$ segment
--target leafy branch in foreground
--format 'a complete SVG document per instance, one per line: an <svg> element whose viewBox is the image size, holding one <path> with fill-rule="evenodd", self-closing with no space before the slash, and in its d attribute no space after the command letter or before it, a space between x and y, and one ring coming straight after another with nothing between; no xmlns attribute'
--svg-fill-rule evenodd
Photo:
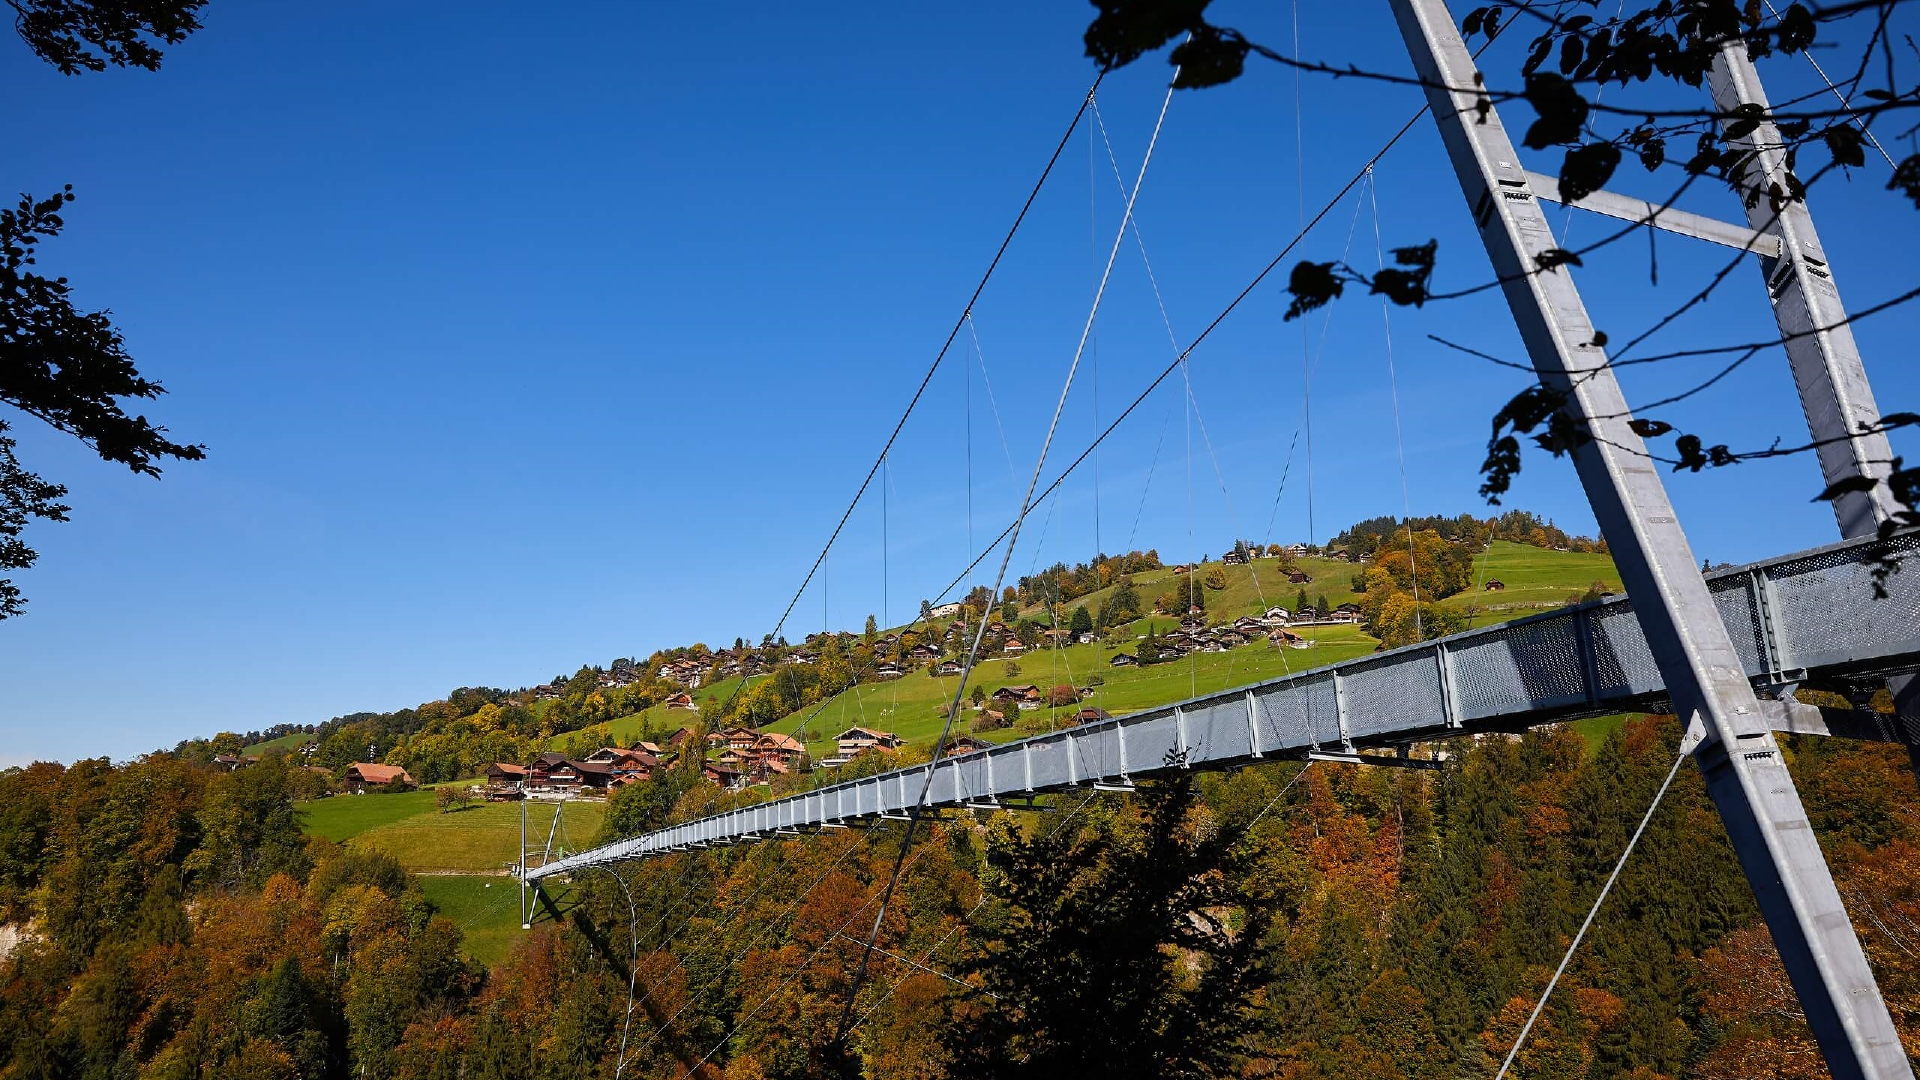
<svg viewBox="0 0 1920 1080"><path fill-rule="evenodd" d="M1775 214L1805 199L1807 188L1828 174L1865 166L1874 121L1920 105L1920 81L1903 82L1895 67L1888 26L1895 0L1851 2L1813 8L1796 1L1779 10L1752 0L1661 0L1611 18L1595 18L1593 0L1523 2L1476 7L1462 21L1463 36L1485 48L1523 16L1545 24L1518 65L1519 86L1497 87L1477 74L1473 86L1445 88L1475 101L1465 112L1484 122L1496 103L1522 104L1534 113L1521 142L1531 150L1565 147L1558 175L1559 198L1571 205L1601 189L1630 156L1649 173L1675 168L1685 175L1674 198L1702 176L1721 180L1751 209L1764 200ZM1208 0L1091 0L1099 12L1085 33L1086 54L1106 69L1125 66L1181 37L1166 59L1177 67L1174 87L1191 90L1240 78L1250 55L1310 73L1434 88L1419 77L1309 61L1279 52L1207 19ZM1771 105L1647 109L1600 101L1600 88L1667 83L1700 92L1723 50L1744 48L1753 59L1808 52L1832 25L1857 16L1872 20L1855 69L1821 91ZM1485 291L1501 280L1439 295L1430 289L1437 248L1431 243L1394 250L1397 267L1368 275L1342 262L1299 261L1289 277L1287 320L1327 305L1357 283L1403 307ZM1565 396L1536 383L1513 398L1494 417L1481 494L1496 505L1521 468L1522 436L1558 456L1594 438L1564 411ZM1675 457L1650 456L1690 471L1812 450L1818 444L1740 453L1688 433L1675 436ZM1886 187L1920 205L1920 152L1895 164ZM1624 347L1628 352L1705 298L1738 264L1737 257L1708 286ZM1526 273L1547 273L1582 264L1581 253L1557 248L1541 253ZM1913 483L1889 485L1903 509L1889 528L1920 526ZM1825 162L1804 180L1798 166L1804 152L1822 154ZM1786 170L1774 176L1757 166L1762 153L1781 155ZM1885 57L1883 85L1866 85L1876 55ZM1604 117L1633 118L1605 134L1595 124ZM1904 426L1906 414L1891 414L1875 431ZM1631 224L1584 251L1611 243L1635 230ZM1673 430L1661 420L1635 423L1665 435ZM1838 108L1808 104L1829 94L1838 99ZM1690 143L1694 152L1683 159L1669 150Z"/></svg>
<svg viewBox="0 0 1920 1080"><path fill-rule="evenodd" d="M206 0L5 0L15 13L15 31L35 54L67 75L104 70L109 65L157 70L164 56L160 44L175 45L200 28L197 13Z"/></svg>
<svg viewBox="0 0 1920 1080"><path fill-rule="evenodd" d="M159 459L200 460L205 447L179 443L166 438L166 429L123 409L121 399L154 399L165 391L161 385L140 375L107 312L83 312L74 307L67 279L42 276L33 269L40 241L58 236L65 224L60 211L74 198L69 188L43 200L23 195L15 208L0 211L0 400L81 440L105 459L147 476L160 476ZM0 465L0 535L7 536L5 557L0 557L0 569L19 569L31 564L35 554L16 538L27 517L65 520L65 507L52 504L66 491L19 467L8 439ZM0 579L0 618L19 614L22 601L12 583Z"/></svg>
<svg viewBox="0 0 1920 1080"><path fill-rule="evenodd" d="M107 311L83 312L74 307L67 278L47 278L33 270L39 243L58 235L64 226L61 210L74 199L71 185L45 200L22 194L16 208L0 210L0 400L80 440L104 458L147 476L160 476L159 459L200 460L205 447L170 441L164 428L125 412L120 400L158 398L164 387L140 375ZM198 12L206 0L3 0L15 12L14 31L34 54L68 76L113 66L158 70L164 55L161 46L177 44L199 28ZM64 522L69 508L56 502L67 490L19 466L5 421L0 421L0 571L28 568L38 555L18 537L31 517ZM12 581L0 577L0 621L21 614L25 601Z"/></svg>

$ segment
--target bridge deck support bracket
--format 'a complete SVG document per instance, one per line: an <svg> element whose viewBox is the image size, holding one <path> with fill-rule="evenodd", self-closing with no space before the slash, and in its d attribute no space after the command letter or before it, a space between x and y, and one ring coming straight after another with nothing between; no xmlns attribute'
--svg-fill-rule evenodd
<svg viewBox="0 0 1920 1080"><path fill-rule="evenodd" d="M1610 547L1676 712L1701 719L1706 739L1695 755L1817 1042L1836 1080L1908 1080L1913 1074L1761 706L1641 438L1630 426L1632 415L1567 267L1543 268L1541 256L1559 246L1497 111L1486 102L1478 71L1444 0L1390 0L1468 204L1541 383L1564 398L1563 413L1593 437L1573 452L1575 468Z"/></svg>

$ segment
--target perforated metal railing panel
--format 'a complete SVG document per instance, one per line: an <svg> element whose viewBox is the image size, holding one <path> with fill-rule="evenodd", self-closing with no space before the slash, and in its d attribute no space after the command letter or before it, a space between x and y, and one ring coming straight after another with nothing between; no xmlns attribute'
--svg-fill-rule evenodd
<svg viewBox="0 0 1920 1080"><path fill-rule="evenodd" d="M1122 718L1094 723L717 815L582 853L527 872L528 880L704 844L758 838L775 832L906 813L926 790L928 807L989 804L999 799L1194 767L1229 767L1313 749L1356 749L1493 729L1511 729L1587 714L1628 709L1659 699L1664 684L1629 601L1616 597L1239 688ZM1758 681L1780 681L1803 672L1887 673L1920 669L1920 538L1909 536L1884 543L1868 539L1710 573L1710 588L1748 674Z"/></svg>

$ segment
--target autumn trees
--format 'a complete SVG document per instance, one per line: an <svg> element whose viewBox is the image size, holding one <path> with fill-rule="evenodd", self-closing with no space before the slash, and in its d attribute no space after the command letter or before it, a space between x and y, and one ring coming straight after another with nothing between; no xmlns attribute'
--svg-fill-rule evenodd
<svg viewBox="0 0 1920 1080"><path fill-rule="evenodd" d="M400 1080L550 1076L712 1076L913 1078L1087 1075L1429 1080L1491 1073L1676 753L1677 723L1661 718L1457 744L1438 773L1290 762L1140 785L1135 794L1060 794L1047 815L961 814L920 832L877 943L882 950L842 1032L852 969L900 840L897 825L690 851L573 882L560 924L543 922L489 973L461 959L460 937L391 858L298 837L267 763L226 775L162 756L119 768L100 762L0 772L0 900L10 925L32 917L42 930L0 963L0 1077L391 1077ZM1677 778L1518 1063L1518 1077L1601 1080L1798 1074L1781 1065L1808 1059L1804 1025L1698 776ZM1790 740L1803 797L1900 1024L1920 1010L1920 796L1897 748L1804 738ZM742 801L682 767L612 798L606 840L726 809Z"/></svg>
<svg viewBox="0 0 1920 1080"><path fill-rule="evenodd" d="M1445 540L1436 530L1408 534L1404 532L1382 539L1364 573L1365 588L1359 599L1362 616L1369 630L1389 648L1446 635L1465 628L1464 617L1453 608L1441 606L1437 601L1464 591L1472 584L1474 550Z"/></svg>

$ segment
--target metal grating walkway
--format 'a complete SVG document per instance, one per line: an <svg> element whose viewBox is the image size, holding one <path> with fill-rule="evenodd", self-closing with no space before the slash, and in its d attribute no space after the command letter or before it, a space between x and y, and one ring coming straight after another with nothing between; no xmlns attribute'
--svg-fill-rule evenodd
<svg viewBox="0 0 1920 1080"><path fill-rule="evenodd" d="M526 872L528 882L602 864L720 843L759 839L777 832L905 813L934 768L928 808L977 804L1101 782L1119 783L1173 769L1226 768L1317 751L1345 752L1477 732L1513 730L1587 715L1651 708L1663 702L1663 683L1628 599L1618 598L1572 607L1121 717L731 811L581 853ZM1817 676L1873 676L1920 669L1920 536L1853 541L1706 575L1749 677L1766 687ZM1875 598L1873 569L1883 557L1905 569L1885 577L1886 598Z"/></svg>

